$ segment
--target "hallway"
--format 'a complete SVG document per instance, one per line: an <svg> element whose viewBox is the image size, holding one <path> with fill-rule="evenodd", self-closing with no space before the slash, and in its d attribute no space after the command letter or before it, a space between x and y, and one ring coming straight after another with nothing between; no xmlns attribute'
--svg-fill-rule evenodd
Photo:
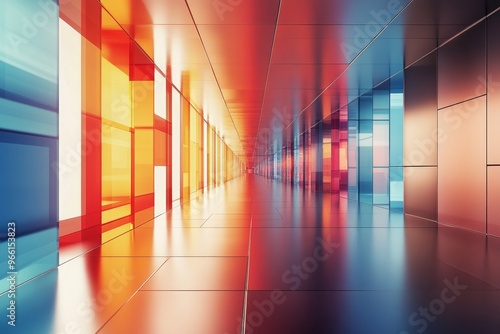
<svg viewBox="0 0 500 334"><path fill-rule="evenodd" d="M500 240L477 233L439 226L382 208L366 205L330 194L322 194L250 174L231 181L182 206L174 209L79 256L74 248L61 247L61 266L17 288L17 333L134 333L221 334L230 333L299 334L432 333L498 333L500 305ZM0 297L0 304L5 306L5 294ZM242 321L248 325L241 330Z"/></svg>

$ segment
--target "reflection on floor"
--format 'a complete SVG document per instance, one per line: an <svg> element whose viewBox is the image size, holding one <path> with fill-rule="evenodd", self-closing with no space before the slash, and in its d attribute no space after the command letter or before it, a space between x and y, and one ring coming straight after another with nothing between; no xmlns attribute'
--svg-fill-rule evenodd
<svg viewBox="0 0 500 334"><path fill-rule="evenodd" d="M7 327L5 317L0 325L1 333L148 333L203 334L262 333L266 334L311 333L367 334L440 333L500 333L500 240L457 229L441 227L380 208L359 204L334 195L315 193L252 175L248 175L226 184L82 255L75 256L87 247L83 241L80 248L62 249L60 268L17 288L17 328ZM0 298L0 305L5 311L8 299L5 293Z"/></svg>

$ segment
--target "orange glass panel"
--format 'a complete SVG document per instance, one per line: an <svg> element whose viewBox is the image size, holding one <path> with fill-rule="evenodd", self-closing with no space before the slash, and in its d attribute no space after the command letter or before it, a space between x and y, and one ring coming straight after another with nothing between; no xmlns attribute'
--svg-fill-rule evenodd
<svg viewBox="0 0 500 334"><path fill-rule="evenodd" d="M404 167L404 199L405 213L419 217L425 218L433 221L437 221L437 178L438 176L437 167Z"/></svg>
<svg viewBox="0 0 500 334"><path fill-rule="evenodd" d="M155 129L154 132L154 165L157 166L167 166L167 161L166 157L167 153L167 137L166 133Z"/></svg>
<svg viewBox="0 0 500 334"><path fill-rule="evenodd" d="M91 114L97 116L101 116L101 80L100 76L101 70L101 53L100 49L86 39L82 39L82 113Z"/></svg>
<svg viewBox="0 0 500 334"><path fill-rule="evenodd" d="M135 158L135 175L134 179L135 185L135 192L134 196L137 196L152 193L154 192L154 172L153 135L153 130L139 129L135 129L135 145L134 150Z"/></svg>
<svg viewBox="0 0 500 334"><path fill-rule="evenodd" d="M438 111L439 136L443 138L439 145L438 160L438 214L439 222L458 226L482 232L486 232L486 114L486 98L482 97Z"/></svg>
<svg viewBox="0 0 500 334"><path fill-rule="evenodd" d="M433 53L413 65L405 71L404 114L404 166L410 166L437 165L437 148L438 144L437 129L437 110L436 53Z"/></svg>

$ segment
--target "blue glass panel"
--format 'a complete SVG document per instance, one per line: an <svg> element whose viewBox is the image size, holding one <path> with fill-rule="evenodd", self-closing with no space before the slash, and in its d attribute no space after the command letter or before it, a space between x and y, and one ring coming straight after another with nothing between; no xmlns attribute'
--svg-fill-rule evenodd
<svg viewBox="0 0 500 334"><path fill-rule="evenodd" d="M9 130L56 137L58 135L57 120L57 113L17 102L0 98L0 129Z"/></svg>
<svg viewBox="0 0 500 334"><path fill-rule="evenodd" d="M371 94L365 94L359 98L359 119L364 120L372 120L373 118L373 99Z"/></svg>
<svg viewBox="0 0 500 334"><path fill-rule="evenodd" d="M348 104L348 119L351 120L357 120L359 117L359 100L357 99Z"/></svg>
<svg viewBox="0 0 500 334"><path fill-rule="evenodd" d="M389 90L383 89L377 89L373 91L373 120L389 120L390 101L390 97Z"/></svg>
<svg viewBox="0 0 500 334"><path fill-rule="evenodd" d="M0 74L3 79L0 88L3 92L3 96L8 95L9 99L19 100L24 99L23 103L35 105L43 105L50 110L57 111L58 101L58 6L54 1L48 0L39 1L35 0L28 0L24 1L1 1L0 12L9 14L1 16L0 25Z"/></svg>
<svg viewBox="0 0 500 334"><path fill-rule="evenodd" d="M349 168L348 171L348 198L354 200L358 200L358 176L357 169L355 168Z"/></svg>
<svg viewBox="0 0 500 334"><path fill-rule="evenodd" d="M394 166L403 167L403 160L404 144L403 140L404 134L403 130L404 128L404 120L403 97L403 92L398 92L396 93L391 93L390 96L390 166Z"/></svg>
<svg viewBox="0 0 500 334"><path fill-rule="evenodd" d="M0 194L0 251L7 255L7 245L6 241L7 223L12 221L16 223L17 254L16 261L16 270L18 274L18 283L28 280L58 265L57 194L57 140L49 138L18 134L0 131L0 155L7 163L0 164L0 183L2 187ZM1 278L6 277L6 259L0 259ZM5 280L0 287L5 288Z"/></svg>
<svg viewBox="0 0 500 334"><path fill-rule="evenodd" d="M359 174L359 198L361 202L372 204L373 178L373 121L360 121L359 124Z"/></svg>
<svg viewBox="0 0 500 334"><path fill-rule="evenodd" d="M389 194L389 168L373 168L373 204L376 205L388 206L390 201Z"/></svg>
<svg viewBox="0 0 500 334"><path fill-rule="evenodd" d="M403 167L391 167L390 170L390 209L392 210L403 211L404 205L404 188Z"/></svg>
<svg viewBox="0 0 500 334"><path fill-rule="evenodd" d="M0 324L0 333L55 333L54 322L55 315L57 294L58 273L57 269L38 278L16 289L16 321L15 329L6 322L11 320L4 315ZM0 295L0 309L6 310L10 302L8 294Z"/></svg>

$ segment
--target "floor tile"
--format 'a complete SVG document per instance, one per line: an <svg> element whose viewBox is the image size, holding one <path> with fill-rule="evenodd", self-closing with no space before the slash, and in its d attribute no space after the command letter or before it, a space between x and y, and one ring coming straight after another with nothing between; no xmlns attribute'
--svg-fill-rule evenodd
<svg viewBox="0 0 500 334"><path fill-rule="evenodd" d="M125 333L137 333L160 334L170 333L189 334L209 334L240 333L241 323L237 323L242 314L244 292L240 291L139 291L98 333L108 334Z"/></svg>
<svg viewBox="0 0 500 334"><path fill-rule="evenodd" d="M168 259L160 258L101 257L81 256L66 263L50 273L41 276L17 288L16 294L17 312L17 320L16 331L4 328L5 322L0 321L0 333L65 333L69 332L94 333L121 307L133 296L150 276ZM0 299L0 304L5 311L8 302L7 295L2 295Z"/></svg>
<svg viewBox="0 0 500 334"><path fill-rule="evenodd" d="M481 278L484 272L476 272L475 276L439 260L439 229L422 228L402 229L381 228L375 229L319 229L266 228L268 229L253 229L250 256L249 288L253 290L374 290L435 289L445 277L457 276L473 289L496 290L495 286Z"/></svg>
<svg viewBox="0 0 500 334"><path fill-rule="evenodd" d="M250 227L251 214L222 214L216 213L211 216L203 225L202 227Z"/></svg>
<svg viewBox="0 0 500 334"><path fill-rule="evenodd" d="M194 228L201 227L205 223L206 219L174 219L172 218L168 219L162 216L144 224L139 227L142 228L166 228L170 227L183 228Z"/></svg>
<svg viewBox="0 0 500 334"><path fill-rule="evenodd" d="M114 239L106 243L98 250L88 253L93 256L248 256L249 228L169 228L165 229L143 228L138 228Z"/></svg>
<svg viewBox="0 0 500 334"><path fill-rule="evenodd" d="M247 257L172 257L156 272L144 286L142 290L244 290L247 270Z"/></svg>
<svg viewBox="0 0 500 334"><path fill-rule="evenodd" d="M395 292L375 291L250 291L248 297L248 307L246 317L246 333L262 334L277 333L351 334L384 333L410 334L417 333L442 334L468 334L472 333L495 334L500 326L500 317L484 315L484 308L494 312L500 312L500 292L476 291L478 292L460 291L455 294L443 283L441 289L434 291L399 291Z"/></svg>

